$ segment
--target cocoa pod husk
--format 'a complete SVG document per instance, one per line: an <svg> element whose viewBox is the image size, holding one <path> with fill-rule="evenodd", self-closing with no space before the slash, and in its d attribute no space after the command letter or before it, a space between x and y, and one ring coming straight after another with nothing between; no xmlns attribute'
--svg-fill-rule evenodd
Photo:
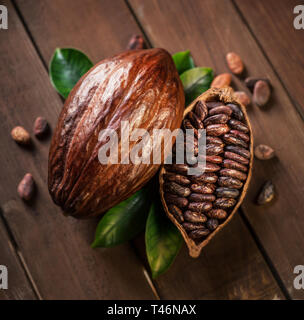
<svg viewBox="0 0 304 320"><path fill-rule="evenodd" d="M188 247L190 256L197 257L200 255L201 251L218 233L223 228L230 222L244 198L248 188L252 173L253 151L253 139L251 126L247 114L245 106L235 99L233 92L230 88L223 88L221 89L211 88L196 99L187 107L184 113L184 119L189 112L193 110L197 102L201 101L205 102L209 112L206 118L210 116L210 112L215 108L225 105L232 109L225 114L245 123L247 128L241 131L236 126L227 130L223 130L218 134L210 136L210 127L206 139L208 144L217 144L209 138L219 139L218 144L223 144L222 136L231 129L239 131L245 134L249 137L249 141L244 141L249 145L250 157L244 157L234 152L225 150L223 156L224 159L221 165L207 161L206 166L207 170L200 176L187 176L192 181L192 185L196 183L211 184L217 182L220 170L231 169L247 174L247 179L242 181L244 184L241 189L227 188L235 191L224 192L220 189L220 194L235 196L236 192L240 193L237 198L217 197L215 201L194 202L189 200L200 199L193 193L190 194L187 209L182 209L198 213L202 213L210 219L215 219L215 221L209 222L211 228L216 226L216 221L218 221L218 226L212 231L205 227L187 232L179 222L175 218L168 208L168 205L165 199L164 184L165 173L170 170L169 165L162 166L159 175L161 199L166 213L170 219L180 231ZM223 113L216 110L213 115ZM233 135L240 139L241 136ZM211 131L216 130L211 127ZM209 202L209 205L204 205ZM207 194L211 196L214 194Z"/></svg>

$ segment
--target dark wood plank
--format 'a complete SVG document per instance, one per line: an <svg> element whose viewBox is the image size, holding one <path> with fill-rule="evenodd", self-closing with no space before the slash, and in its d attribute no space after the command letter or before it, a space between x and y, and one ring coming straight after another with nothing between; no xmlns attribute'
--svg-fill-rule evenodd
<svg viewBox="0 0 304 320"><path fill-rule="evenodd" d="M236 0L235 2L267 56L270 60L284 85L287 89L291 97L304 117L304 92L303 88L304 78L304 74L303 70L304 66L304 29L296 30L293 24L294 19L297 15L292 12L296 5L303 4L303 1L293 0L270 0L266 1L260 0L256 1L244 0Z"/></svg>
<svg viewBox="0 0 304 320"><path fill-rule="evenodd" d="M1 220L0 222L0 241L1 245L0 250L0 265L6 266L8 271L8 289L0 289L0 300L35 300L36 296L30 284L22 267L4 226Z"/></svg>
<svg viewBox="0 0 304 320"><path fill-rule="evenodd" d="M4 1L9 11L9 30L0 33L0 54L1 58L0 71L0 126L1 144L0 165L2 169L0 191L0 200L1 206L21 252L42 297L46 299L132 299L153 298L153 294L144 277L142 266L131 247L127 244L110 250L94 250L89 247L94 235L96 221L78 221L72 218L65 218L51 201L46 187L47 171L47 160L49 140L40 142L34 138L34 150L25 150L19 147L11 140L10 131L15 125L22 125L30 131L35 118L40 115L47 119L53 129L63 103L51 86L47 73L24 29L13 7L9 1ZM36 180L38 191L32 204L28 206L20 200L16 193L16 186L26 172L31 172ZM62 6L58 6L58 12L66 10L66 19L71 13L68 1L63 1ZM105 11L100 11L99 22L110 14ZM80 12L88 5L78 0ZM91 22L82 19L79 23L83 27ZM30 9L34 7L27 2ZM83 9L79 4L83 3ZM112 46L108 42L107 47ZM97 27L96 23L91 21Z"/></svg>
<svg viewBox="0 0 304 320"><path fill-rule="evenodd" d="M304 134L303 123L298 113L292 105L284 89L231 2L227 1L196 0L188 1L176 0L173 5L170 0L144 2L139 0L132 0L130 2L140 22L154 46L167 48L171 53L190 48L197 65L214 67L215 72L219 73L228 71L225 61L225 54L230 51L234 51L240 54L246 65L247 73L251 75L261 74L269 78L274 86L274 91L268 107L264 111L254 106L247 109L254 129L255 144L264 143L273 146L277 153L277 158L267 162L255 161L253 179L243 206L246 215L291 296L295 298L304 298L304 291L293 289L293 268L303 260L304 230L304 218L302 214L304 203L302 195L304 182L303 172L304 168L304 150L303 146ZM258 207L253 202L260 185L268 178L273 180L279 194L276 201L272 205L265 207ZM234 87L245 88L238 78L233 77ZM244 237L240 230L234 230L239 234L240 240ZM232 252L237 255L241 253Z"/></svg>

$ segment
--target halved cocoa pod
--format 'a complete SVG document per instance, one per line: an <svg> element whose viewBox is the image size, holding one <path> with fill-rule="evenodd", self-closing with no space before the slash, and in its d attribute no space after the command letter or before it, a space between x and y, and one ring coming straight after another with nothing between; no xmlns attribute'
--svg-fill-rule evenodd
<svg viewBox="0 0 304 320"><path fill-rule="evenodd" d="M251 178L253 155L253 140L251 128L245 107L234 98L233 91L229 88L216 89L212 88L200 96L188 106L184 113L184 123L191 123L194 129L199 129L202 122L206 128L206 155L198 155L198 159L206 160L205 169L202 164L166 165L162 166L159 177L161 199L168 217L177 227L185 240L191 257L198 257L203 247L231 220L245 196ZM168 176L168 172L186 177L191 183L182 187L191 189L190 195L182 197L167 192L167 182L175 182L182 185ZM188 175L188 168L202 167L205 171L199 175ZM175 209L171 210L172 203L183 212L184 223L181 223ZM195 120L194 113L200 121ZM202 111L199 106L205 106ZM182 191L179 195L186 195ZM207 108L207 115L205 105Z"/></svg>

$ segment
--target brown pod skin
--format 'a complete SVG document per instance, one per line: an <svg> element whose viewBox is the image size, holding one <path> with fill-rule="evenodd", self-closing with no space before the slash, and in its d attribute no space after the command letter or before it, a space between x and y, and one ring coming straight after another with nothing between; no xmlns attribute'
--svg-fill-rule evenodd
<svg viewBox="0 0 304 320"><path fill-rule="evenodd" d="M244 165L240 163L230 159L224 159L223 163L223 167L224 167L228 169L232 169L239 170L245 172L249 171L248 170L247 166Z"/></svg>
<svg viewBox="0 0 304 320"><path fill-rule="evenodd" d="M240 57L240 56L233 52L229 52L226 56L226 58L227 64L230 70L235 74L239 75L243 72L244 68L243 62L242 61Z"/></svg>
<svg viewBox="0 0 304 320"><path fill-rule="evenodd" d="M189 222L196 223L203 223L207 221L207 219L205 215L201 213L188 210L184 212L184 219Z"/></svg>
<svg viewBox="0 0 304 320"><path fill-rule="evenodd" d="M208 113L208 109L206 103L203 101L198 101L195 106L194 110L196 114L202 122L204 120Z"/></svg>
<svg viewBox="0 0 304 320"><path fill-rule="evenodd" d="M230 129L228 125L226 124L213 124L206 127L206 129L207 135L214 136L220 136L228 132L229 132Z"/></svg>
<svg viewBox="0 0 304 320"><path fill-rule="evenodd" d="M245 158L250 159L251 154L250 153L248 150L238 146L228 145L227 145L225 149L226 149L226 151L232 152L236 153Z"/></svg>
<svg viewBox="0 0 304 320"><path fill-rule="evenodd" d="M175 182L181 185L188 186L191 182L186 176L180 175L173 173L169 172L165 174L165 177L166 181L173 182Z"/></svg>
<svg viewBox="0 0 304 320"><path fill-rule="evenodd" d="M233 119L229 120L229 126L234 129L241 131L245 133L248 133L249 132L249 128L243 123L237 120Z"/></svg>
<svg viewBox="0 0 304 320"><path fill-rule="evenodd" d="M221 105L222 106L218 106L213 108L209 111L209 116L213 116L219 114L225 114L230 117L232 113L232 109L231 108L227 106Z"/></svg>
<svg viewBox="0 0 304 320"><path fill-rule="evenodd" d="M188 200L186 198L180 197L174 194L166 193L165 197L166 201L170 204L176 205L177 207L182 208L187 207L188 203Z"/></svg>
<svg viewBox="0 0 304 320"><path fill-rule="evenodd" d="M184 221L184 217L182 212L181 209L176 206L171 204L171 205L168 206L169 209L171 213L173 213L177 220L181 223Z"/></svg>
<svg viewBox="0 0 304 320"><path fill-rule="evenodd" d="M20 182L17 189L18 194L20 197L22 199L26 201L30 201L32 198L34 194L35 190L35 183L32 174L28 173L27 173Z"/></svg>
<svg viewBox="0 0 304 320"><path fill-rule="evenodd" d="M229 116L225 114L215 114L215 115L208 117L204 120L204 125L207 126L211 124L225 124L229 120Z"/></svg>
<svg viewBox="0 0 304 320"><path fill-rule="evenodd" d="M165 184L165 189L171 193L173 193L179 196L183 197L187 197L191 192L189 188L181 186L178 184L174 182L169 182Z"/></svg>
<svg viewBox="0 0 304 320"><path fill-rule="evenodd" d="M211 202L215 201L216 198L214 194L205 194L195 193L191 193L189 197L188 198L190 202L203 202L208 201L206 202Z"/></svg>
<svg viewBox="0 0 304 320"><path fill-rule="evenodd" d="M93 217L101 214L132 195L151 179L160 166L156 164L133 164L131 160L129 164L101 164L98 157L101 146L105 145L107 141L106 137L100 136L101 130L110 128L120 133L121 121L129 121L130 128L144 128L152 136L154 129L166 128L173 130L180 127L183 118L184 100L183 87L173 61L169 53L163 49L150 49L148 50L131 50L102 61L89 70L77 83L69 95L61 112L53 137L49 152L48 183L49 191L54 202L61 207L66 214L81 218ZM129 148L131 151L138 141L130 142ZM121 156L119 147L118 157Z"/></svg>
<svg viewBox="0 0 304 320"><path fill-rule="evenodd" d="M213 184L208 183L206 184L192 184L190 187L192 191L196 193L207 194L211 194L213 193L215 189L215 185Z"/></svg>
<svg viewBox="0 0 304 320"><path fill-rule="evenodd" d="M248 148L248 144L242 140L237 138L234 136L230 134L226 134L223 136L223 140L228 144L232 144L246 148Z"/></svg>
<svg viewBox="0 0 304 320"><path fill-rule="evenodd" d="M239 189L242 188L243 184L240 180L234 178L228 177L222 176L224 177L219 177L218 181L218 185L222 187L233 188Z"/></svg>
<svg viewBox="0 0 304 320"><path fill-rule="evenodd" d="M238 179L242 181L246 181L247 177L247 174L244 173L234 169L226 169L228 168L220 170L219 174L222 176L230 177Z"/></svg>
<svg viewBox="0 0 304 320"><path fill-rule="evenodd" d="M214 108L223 107L216 111L211 115L224 114L236 121L242 121L243 125L250 131L245 132L225 124L216 124L216 126L224 126L225 130L219 131L218 127L214 128L212 124L207 126L206 143L212 145L219 145L225 148L225 152L219 156L218 155L212 156L208 155L204 156L206 160L206 169L200 163L190 166L205 169L205 172L197 176L191 176L184 173L191 182L190 188L193 192L184 200L189 201L187 208L183 208L185 222L185 212L191 211L197 214L203 212L208 218L204 225L210 220L208 224L210 228L215 230L209 230L205 227L195 230L185 230L168 208L167 196L163 186L167 180L164 179L167 171L172 171L169 167L163 166L160 171L159 177L161 198L165 211L170 219L180 231L188 247L191 257L198 257L203 247L208 244L219 231L228 224L235 214L238 208L245 196L251 176L253 155L253 142L252 131L245 107L240 102L235 99L231 88L216 89L212 88L207 91L200 96L187 107L184 113L184 119L190 111L195 112L195 107L198 101L204 102L208 109L207 119ZM243 157L237 153L226 150L227 143L224 144L221 136L228 133L237 139L241 139L248 144L250 154L250 158ZM242 175L245 171L247 175L246 181L220 174L225 168L239 171ZM203 193L197 192L200 187L193 187L193 184L202 185L211 185L216 186L217 190L210 193ZM232 184L233 188L221 187L218 183L219 178L223 178L219 181L229 181L234 183L237 179L237 185ZM229 133L230 129L246 134L243 138L237 133ZM210 157L219 157L223 159L215 158L213 163ZM235 145L230 145L234 147L245 149ZM243 188L237 189L241 183ZM209 202L206 197L212 197ZM250 138L246 142L246 136ZM227 113L222 110L228 110Z"/></svg>
<svg viewBox="0 0 304 320"><path fill-rule="evenodd" d="M214 219L220 219L218 220L226 219L227 217L227 212L225 210L221 209L212 209L206 213L207 216Z"/></svg>
<svg viewBox="0 0 304 320"><path fill-rule="evenodd" d="M235 137L243 140L243 141L248 143L250 140L249 136L246 134L240 131L236 130L230 130L229 134L230 134Z"/></svg>

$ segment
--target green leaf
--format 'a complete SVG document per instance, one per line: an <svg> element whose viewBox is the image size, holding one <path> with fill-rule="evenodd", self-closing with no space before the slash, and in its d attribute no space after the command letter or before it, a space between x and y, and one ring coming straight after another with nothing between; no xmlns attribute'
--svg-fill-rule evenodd
<svg viewBox="0 0 304 320"><path fill-rule="evenodd" d="M181 74L187 70L191 69L195 67L193 59L190 54L190 51L188 50L186 51L184 51L176 53L172 56L174 62L179 74Z"/></svg>
<svg viewBox="0 0 304 320"><path fill-rule="evenodd" d="M126 200L112 208L103 216L98 225L96 230L95 239L92 245L93 248L100 247L112 247L127 241L136 236L139 232L143 230L145 225L151 203L149 199L148 188L143 188Z"/></svg>
<svg viewBox="0 0 304 320"><path fill-rule="evenodd" d="M186 106L190 103L201 94L205 91L209 89L212 81L213 79L213 70L210 68L197 67L186 71L180 76L181 80L183 84L185 93L186 101Z"/></svg>
<svg viewBox="0 0 304 320"><path fill-rule="evenodd" d="M178 253L180 249L182 242L182 237L180 233L173 223L168 219L162 207L161 203L159 201L153 203L150 210L146 226L145 240L146 244L146 251L148 260L152 273L152 277L155 278L166 271L170 267Z"/></svg>
<svg viewBox="0 0 304 320"><path fill-rule="evenodd" d="M71 48L57 48L50 62L49 73L50 78L53 85L56 90L65 98L67 98L70 92L77 82L93 65L93 64L90 60L85 54L78 50Z"/></svg>

